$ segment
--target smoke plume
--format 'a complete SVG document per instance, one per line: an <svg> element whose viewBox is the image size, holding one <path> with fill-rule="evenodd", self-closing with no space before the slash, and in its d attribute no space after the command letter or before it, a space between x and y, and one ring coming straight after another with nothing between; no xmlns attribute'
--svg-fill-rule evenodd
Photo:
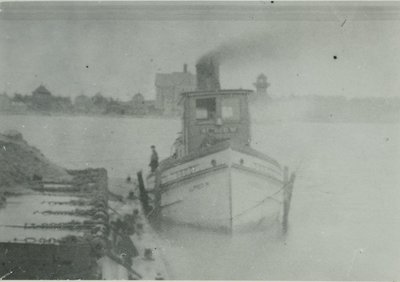
<svg viewBox="0 0 400 282"><path fill-rule="evenodd" d="M231 67L242 67L250 65L255 62L268 58L275 59L279 54L276 38L268 34L252 34L250 35L244 36L224 42L214 49L208 52L199 58L196 65L197 77L197 86L199 90L216 90L220 89L219 74L219 66L224 65Z"/></svg>
<svg viewBox="0 0 400 282"><path fill-rule="evenodd" d="M268 65L268 61L285 59L294 60L299 56L302 51L301 47L297 48L296 46L303 46L305 38L299 33L295 33L288 39L286 33L281 33L271 34L267 32L255 32L249 34L241 35L236 38L224 42L212 50L206 53L199 58L196 65L211 66L209 65L216 66L215 69L218 70L220 66L227 68L242 68L250 66L256 62L265 61ZM216 73L212 71L209 71L209 73ZM217 76L219 80L219 75Z"/></svg>

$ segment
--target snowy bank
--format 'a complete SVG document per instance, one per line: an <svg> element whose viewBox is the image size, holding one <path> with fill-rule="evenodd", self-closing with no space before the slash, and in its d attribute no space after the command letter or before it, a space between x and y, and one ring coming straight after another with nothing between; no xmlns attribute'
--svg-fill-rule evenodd
<svg viewBox="0 0 400 282"><path fill-rule="evenodd" d="M32 180L70 180L71 178L67 171L59 166L52 163L36 148L28 144L23 138L22 134L16 131L7 131L0 135L0 187L8 187L26 183Z"/></svg>

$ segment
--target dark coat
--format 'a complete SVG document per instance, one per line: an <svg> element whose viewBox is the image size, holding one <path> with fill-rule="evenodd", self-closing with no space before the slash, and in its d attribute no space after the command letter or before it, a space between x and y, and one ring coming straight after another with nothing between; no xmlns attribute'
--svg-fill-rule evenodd
<svg viewBox="0 0 400 282"><path fill-rule="evenodd" d="M150 162L149 166L150 166L152 171L156 171L155 170L158 166L158 155L156 151L152 151L154 152L152 153Z"/></svg>

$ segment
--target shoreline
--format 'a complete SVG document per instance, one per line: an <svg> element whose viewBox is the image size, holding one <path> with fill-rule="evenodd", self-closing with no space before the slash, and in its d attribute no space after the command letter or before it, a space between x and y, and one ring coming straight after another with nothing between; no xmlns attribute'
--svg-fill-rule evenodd
<svg viewBox="0 0 400 282"><path fill-rule="evenodd" d="M85 117L106 118L110 118L133 119L169 119L173 120L180 119L180 117L176 116L151 115L127 115L105 114L85 114L79 113L75 114L61 113L51 113L29 112L20 113L12 112L1 112L0 110L0 116L27 116L50 117Z"/></svg>
<svg viewBox="0 0 400 282"><path fill-rule="evenodd" d="M89 118L112 119L134 119L138 120L142 119L159 120L179 120L182 118L178 116L148 115L112 115L90 114L77 114L51 113L47 114L34 112L18 113L0 112L0 116L21 116L44 117L51 117L55 118L62 117L75 118L84 117ZM317 119L309 119L305 118L303 119L287 118L283 116L282 118L272 117L274 118L267 118L267 122L272 124L293 123L299 123L322 124L399 124L400 120L395 119L369 120L356 119L352 120L340 119L335 120ZM260 124L266 121L259 118L253 116L251 121L255 124Z"/></svg>

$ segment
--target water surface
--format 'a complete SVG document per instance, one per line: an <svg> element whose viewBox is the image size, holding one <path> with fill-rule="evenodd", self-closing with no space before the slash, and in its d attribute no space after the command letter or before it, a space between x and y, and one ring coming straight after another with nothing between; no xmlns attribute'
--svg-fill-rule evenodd
<svg viewBox="0 0 400 282"><path fill-rule="evenodd" d="M252 126L253 146L275 158L295 171L297 175L290 217L290 232L286 238L279 237L274 232L266 233L259 232L232 236L211 232L175 226L163 229L160 234L163 249L167 255L172 279L221 279L306 280L400 280L400 199L400 176L398 172L400 161L400 128L399 124L301 123L271 123L259 121ZM59 164L69 168L106 167L110 177L126 177L129 173L133 176L138 169L148 170L151 145L156 145L161 158L169 155L172 143L180 130L180 120L86 117L1 116L0 131L11 128L19 130L28 142L39 148L47 157Z"/></svg>

